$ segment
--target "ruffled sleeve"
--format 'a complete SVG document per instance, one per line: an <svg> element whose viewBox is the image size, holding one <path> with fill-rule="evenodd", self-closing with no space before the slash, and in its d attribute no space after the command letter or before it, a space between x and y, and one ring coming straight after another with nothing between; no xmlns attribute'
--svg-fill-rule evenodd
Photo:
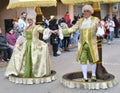
<svg viewBox="0 0 120 93"><path fill-rule="evenodd" d="M36 26L38 32L39 31L41 33L43 33L45 29L45 28L39 25Z"/></svg>
<svg viewBox="0 0 120 93"><path fill-rule="evenodd" d="M49 39L50 35L52 34L50 34L50 30L51 29L47 28L43 31L43 38L44 40Z"/></svg>

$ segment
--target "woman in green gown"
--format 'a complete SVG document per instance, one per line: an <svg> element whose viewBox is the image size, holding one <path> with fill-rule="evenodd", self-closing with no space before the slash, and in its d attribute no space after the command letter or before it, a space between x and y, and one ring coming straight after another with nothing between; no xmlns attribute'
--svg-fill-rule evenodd
<svg viewBox="0 0 120 93"><path fill-rule="evenodd" d="M29 26L27 27L26 28L23 35L25 37L25 41L22 43L16 43L15 48L14 48L12 56L10 60L7 68L5 74L6 77L9 77L10 75L18 77L26 78L30 78L41 77L47 76L51 74L50 65L50 61L48 48L47 44L40 40L39 39L39 31L41 34L44 30L44 28L42 26L38 25L35 26L34 24L34 20L31 18L29 18L28 21Z"/></svg>

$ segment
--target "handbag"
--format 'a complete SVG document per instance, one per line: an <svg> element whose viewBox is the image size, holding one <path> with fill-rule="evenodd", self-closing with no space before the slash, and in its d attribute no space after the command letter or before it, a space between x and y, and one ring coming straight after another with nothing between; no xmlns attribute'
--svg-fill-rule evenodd
<svg viewBox="0 0 120 93"><path fill-rule="evenodd" d="M103 27L98 27L97 30L96 36L103 36L105 34L104 29Z"/></svg>
<svg viewBox="0 0 120 93"><path fill-rule="evenodd" d="M57 34L52 34L50 37L50 43L53 44L59 44L59 35Z"/></svg>

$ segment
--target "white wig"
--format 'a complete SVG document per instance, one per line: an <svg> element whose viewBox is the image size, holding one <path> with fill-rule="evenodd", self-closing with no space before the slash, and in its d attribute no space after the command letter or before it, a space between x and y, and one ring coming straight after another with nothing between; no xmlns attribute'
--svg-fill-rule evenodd
<svg viewBox="0 0 120 93"><path fill-rule="evenodd" d="M31 9L27 12L27 19L32 19L34 23L35 21L36 23L36 14L35 9L31 8L33 9L29 8Z"/></svg>
<svg viewBox="0 0 120 93"><path fill-rule="evenodd" d="M92 6L90 5L84 5L82 9L82 12L83 14L85 10L89 10L93 15L94 11L94 10Z"/></svg>
<svg viewBox="0 0 120 93"><path fill-rule="evenodd" d="M27 16L27 20L30 19L33 21L33 26L35 26L36 20L36 16L31 14L28 14ZM29 26L28 20L27 22L27 26Z"/></svg>
<svg viewBox="0 0 120 93"><path fill-rule="evenodd" d="M32 19L34 22L36 19L36 15L28 14L27 17L27 19Z"/></svg>

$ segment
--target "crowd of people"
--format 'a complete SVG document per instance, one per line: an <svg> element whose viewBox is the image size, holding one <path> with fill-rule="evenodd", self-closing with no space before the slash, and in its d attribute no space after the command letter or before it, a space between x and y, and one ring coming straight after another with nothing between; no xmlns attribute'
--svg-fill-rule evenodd
<svg viewBox="0 0 120 93"><path fill-rule="evenodd" d="M73 25L79 20L79 17L77 16L75 16L73 21L72 22L69 16L68 12L66 12L66 13L62 18L58 19L54 16L49 16L51 17L49 21L49 22L46 23L48 26L45 25L45 27L48 29L43 32L43 37L44 41L48 41L46 42L51 44L53 49L52 48L53 52L53 56L59 56L61 52L62 51L66 51L66 52L70 51L70 47L74 42L74 44L76 47L78 42L80 31L79 33L79 29L78 31L71 34L68 34L69 30L72 26ZM50 30L50 34L49 32Z"/></svg>
<svg viewBox="0 0 120 93"><path fill-rule="evenodd" d="M105 30L105 33L103 38L106 43L106 40L109 45L112 43L114 37L115 38L119 38L119 35L120 31L119 33L120 27L120 23L117 15L114 15L113 18L109 15L106 15L104 19L102 21L103 26Z"/></svg>
<svg viewBox="0 0 120 93"><path fill-rule="evenodd" d="M26 14L27 16L26 12L22 12L20 18L19 19L15 18L14 17L12 24L13 22L13 27L8 28L7 31L6 30L4 35L3 32L1 28L0 29L0 54L1 56L0 61L7 62L10 60L14 47L17 40L19 36L21 36L23 32L26 27L26 21L25 23L26 18Z"/></svg>
<svg viewBox="0 0 120 93"><path fill-rule="evenodd" d="M77 31L70 34L67 34L68 30L74 25L76 24L76 22L81 18L78 16L74 16L74 19L71 21L69 14L69 12L66 12L66 13L62 18L58 19L54 16L50 16L50 19L48 20L44 18L43 19L43 26L45 29L45 31L43 33L43 38L44 42L49 43L52 48L50 51L52 51L53 55L54 56L58 56L60 55L62 51L70 51L70 46L72 45L77 46L79 38L80 32L78 29ZM17 38L19 42L20 41L19 39L25 29L27 25L26 22L27 17L27 13L26 12L22 12L20 18L13 18L13 28L9 28L6 32L5 37L7 46L10 48L11 53L12 55L12 51L17 40ZM119 32L120 24L117 15L113 16L113 19L111 16L107 15L106 15L104 19L101 20L101 26L104 27L104 31L103 41L108 42L106 43L111 44L113 40L113 36L115 38L119 38ZM3 55L2 61L7 61L11 58L10 57L6 57L6 53L8 55L7 53L1 52L1 55ZM1 34L2 34L2 29L1 32L0 30ZM2 48L1 50L3 51ZM82 19L82 16L81 17Z"/></svg>

